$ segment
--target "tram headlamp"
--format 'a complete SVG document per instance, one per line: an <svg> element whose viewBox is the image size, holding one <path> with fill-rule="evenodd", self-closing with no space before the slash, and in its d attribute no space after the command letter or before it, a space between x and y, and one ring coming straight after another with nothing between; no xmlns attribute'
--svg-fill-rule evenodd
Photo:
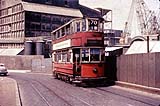
<svg viewBox="0 0 160 106"><path fill-rule="evenodd" d="M98 73L98 69L96 68L94 68L93 71L94 73Z"/></svg>

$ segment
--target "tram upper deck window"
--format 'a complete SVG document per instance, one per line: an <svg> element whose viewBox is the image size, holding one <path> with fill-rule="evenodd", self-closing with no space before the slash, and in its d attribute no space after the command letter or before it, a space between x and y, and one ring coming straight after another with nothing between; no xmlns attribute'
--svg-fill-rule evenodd
<svg viewBox="0 0 160 106"><path fill-rule="evenodd" d="M60 31L59 29L56 33L56 38L59 38L60 36Z"/></svg>
<svg viewBox="0 0 160 106"><path fill-rule="evenodd" d="M93 30L98 31L98 20L88 20L89 24L89 30Z"/></svg>
<svg viewBox="0 0 160 106"><path fill-rule="evenodd" d="M69 35L70 33L70 24L66 26L66 35Z"/></svg>
<svg viewBox="0 0 160 106"><path fill-rule="evenodd" d="M80 30L80 22L76 22L77 30L78 33Z"/></svg>
<svg viewBox="0 0 160 106"><path fill-rule="evenodd" d="M86 31L86 21L84 20L82 20L82 31Z"/></svg>
<svg viewBox="0 0 160 106"><path fill-rule="evenodd" d="M101 55L100 50L99 48L91 48L90 50L90 54L91 58L90 56L91 59L89 60L94 61L100 61L100 53Z"/></svg>
<svg viewBox="0 0 160 106"><path fill-rule="evenodd" d="M82 56L82 61L89 61L89 48L86 48L82 49L82 55L81 58Z"/></svg>
<svg viewBox="0 0 160 106"><path fill-rule="evenodd" d="M55 40L56 38L56 32L52 34L52 39Z"/></svg>
<svg viewBox="0 0 160 106"><path fill-rule="evenodd" d="M61 30L62 32L62 36L66 35L65 34L65 31L64 26Z"/></svg>

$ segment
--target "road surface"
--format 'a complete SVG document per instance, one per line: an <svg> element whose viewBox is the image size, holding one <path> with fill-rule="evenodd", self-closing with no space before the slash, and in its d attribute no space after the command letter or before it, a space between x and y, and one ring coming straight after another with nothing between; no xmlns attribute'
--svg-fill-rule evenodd
<svg viewBox="0 0 160 106"><path fill-rule="evenodd" d="M18 84L18 88L20 93L21 105L24 106L160 106L160 95L157 95L144 92L121 87L114 85L116 86L102 87L90 87L86 88L82 87L77 87L68 83L55 79L50 75L41 74L29 73L11 73L8 77L12 78L16 80Z"/></svg>

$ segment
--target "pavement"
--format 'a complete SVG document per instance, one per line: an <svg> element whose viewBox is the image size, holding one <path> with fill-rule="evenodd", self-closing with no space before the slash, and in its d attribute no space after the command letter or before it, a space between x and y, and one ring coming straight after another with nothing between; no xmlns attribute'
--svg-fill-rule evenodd
<svg viewBox="0 0 160 106"><path fill-rule="evenodd" d="M8 70L9 73L27 73L31 72L31 70Z"/></svg>
<svg viewBox="0 0 160 106"><path fill-rule="evenodd" d="M0 106L21 106L19 96L18 90L17 83L14 79L8 78L4 76L0 76Z"/></svg>
<svg viewBox="0 0 160 106"><path fill-rule="evenodd" d="M16 80L12 79L13 78L9 78L6 76L0 76L0 106L22 106L21 104L19 91L18 86ZM31 72L31 70L8 70L9 73L27 73Z"/></svg>
<svg viewBox="0 0 160 106"><path fill-rule="evenodd" d="M18 88L17 83L15 80L4 76L0 76L0 106L21 106L20 98L19 96L19 92ZM118 86L125 87L137 90L146 92L154 94L160 95L160 89L156 88L148 87L134 84L123 82L117 81L114 83Z"/></svg>
<svg viewBox="0 0 160 106"><path fill-rule="evenodd" d="M125 82L117 81L114 83L118 86L119 86L127 88L134 89L136 90L145 92L153 94L160 95L160 88L149 87L141 85L134 84Z"/></svg>

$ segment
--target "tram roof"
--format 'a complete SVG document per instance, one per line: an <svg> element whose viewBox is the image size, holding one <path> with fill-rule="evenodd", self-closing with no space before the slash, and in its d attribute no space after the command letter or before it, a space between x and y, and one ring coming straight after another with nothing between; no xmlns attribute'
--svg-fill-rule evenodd
<svg viewBox="0 0 160 106"><path fill-rule="evenodd" d="M32 3L26 2L22 2L23 7L25 11L39 12L42 13L52 14L61 15L68 16L79 17L83 17L82 13L79 11L81 10L68 8L63 7L53 6L41 4Z"/></svg>

